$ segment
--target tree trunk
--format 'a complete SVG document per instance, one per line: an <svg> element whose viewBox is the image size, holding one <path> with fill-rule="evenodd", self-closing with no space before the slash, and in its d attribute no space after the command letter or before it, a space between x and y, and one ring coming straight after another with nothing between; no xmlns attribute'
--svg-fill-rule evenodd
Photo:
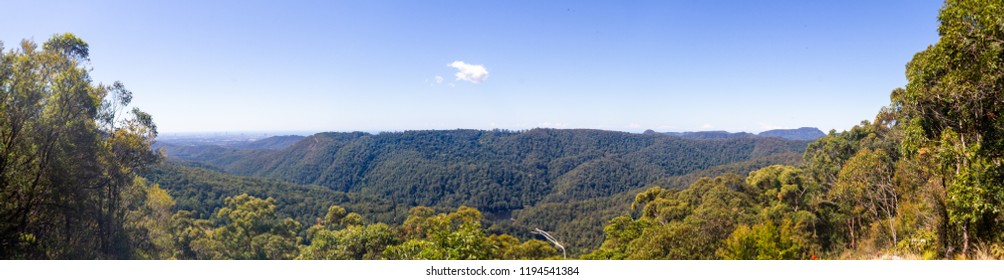
<svg viewBox="0 0 1004 280"><path fill-rule="evenodd" d="M894 222L891 216L889 219L889 226L891 234L893 239L893 243L892 246L896 246L898 243L895 227L894 229Z"/></svg>
<svg viewBox="0 0 1004 280"><path fill-rule="evenodd" d="M962 254L967 256L969 244L968 227L968 221L963 224L963 243Z"/></svg>
<svg viewBox="0 0 1004 280"><path fill-rule="evenodd" d="M855 243L854 229L853 227L854 223L854 219L852 218L851 217L848 221L848 225L850 234L851 244L850 244L852 249L856 248Z"/></svg>

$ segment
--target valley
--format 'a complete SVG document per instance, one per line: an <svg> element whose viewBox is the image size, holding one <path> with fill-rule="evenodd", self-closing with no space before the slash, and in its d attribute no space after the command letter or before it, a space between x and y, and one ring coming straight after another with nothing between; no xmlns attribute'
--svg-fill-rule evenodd
<svg viewBox="0 0 1004 280"><path fill-rule="evenodd" d="M148 174L151 181L165 187L179 202L179 209L195 209L180 202L198 194L191 189L202 183L180 185L173 176L186 175L218 182L240 178L245 182L224 184L256 196L277 198L280 213L293 217L309 213L319 216L326 207L322 198L385 223L401 223L408 208L426 206L442 211L464 206L474 207L484 214L490 231L529 238L532 228L545 228L570 245L571 252L582 253L597 248L602 241L604 223L614 217L627 213L626 205L643 189L656 185L676 189L686 188L701 176L715 176L729 172L743 174L774 164L798 164L808 142L771 137L718 139L698 139L678 136L593 130L532 129L525 131L484 131L478 130L412 131L392 133L320 133L294 141L286 141L297 136L282 136L239 142L223 139L218 143L181 143L162 141L155 145L167 156L166 163L153 170L174 172ZM218 195L202 205L200 213L208 215L213 207L221 205L223 197L239 193L209 191ZM372 203L345 204L347 195L371 199ZM302 209L286 210L286 204L311 204L309 212ZM308 200L300 201L283 198L291 196ZM282 141L285 146L270 144ZM323 190L324 195L312 194Z"/></svg>

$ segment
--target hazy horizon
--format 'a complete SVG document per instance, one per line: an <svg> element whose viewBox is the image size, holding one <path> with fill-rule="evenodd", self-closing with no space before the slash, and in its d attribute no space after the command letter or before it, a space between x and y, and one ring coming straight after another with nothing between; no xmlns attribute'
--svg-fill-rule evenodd
<svg viewBox="0 0 1004 280"><path fill-rule="evenodd" d="M510 129L504 128L492 128L488 129L476 128L433 129L382 130L372 130L368 131L358 130L250 130L244 131L240 130L196 131L160 131L158 136L162 137L166 136L171 137L194 136L219 135L235 135L258 136L265 135L269 137L274 136L281 136L294 135L307 136L319 133L331 132L340 133L361 132L373 134L386 133L396 133L408 131L437 131L460 130L491 130L496 129L514 131L537 129L547 127L535 127L533 128ZM700 132L723 131L730 133L749 133L756 134L769 130L751 131L739 131L717 130L712 129L708 130L665 131L653 130L660 133L677 132ZM598 129L596 130L604 130L631 133L642 133L650 129L632 130ZM768 130L785 129L793 130L803 127L796 127L792 128L777 128ZM595 128L559 128L562 129L597 129ZM829 131L817 128L826 133Z"/></svg>
<svg viewBox="0 0 1004 280"><path fill-rule="evenodd" d="M285 3L239 2L75 2L21 1L6 4L19 12L0 18L4 49L18 48L20 39L31 39L39 44L55 33L72 32L89 43L93 80L107 84L121 80L135 95L133 104L151 114L162 132L259 131L381 131L475 129L587 128L620 131L761 131L780 128L816 127L823 131L847 129L876 115L893 89L905 85L904 66L916 52L937 41L936 17L941 1L906 1L813 3L791 2L642 2L588 3L573 1L507 1L503 3L427 1ZM46 14L46 21L33 20L38 14Z"/></svg>

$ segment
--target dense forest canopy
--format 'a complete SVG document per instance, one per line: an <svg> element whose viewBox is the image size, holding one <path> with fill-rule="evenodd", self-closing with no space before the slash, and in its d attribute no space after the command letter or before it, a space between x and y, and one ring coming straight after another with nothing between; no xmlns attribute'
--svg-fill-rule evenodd
<svg viewBox="0 0 1004 280"><path fill-rule="evenodd" d="M672 188L685 188L696 179L698 171L707 177L727 172L745 173L774 164L797 164L808 142L776 138L688 139L658 134L639 134L594 130L533 129L528 131L482 130L413 131L374 134L364 133L322 133L310 136L285 148L276 150L240 148L228 142L218 145L161 144L169 161L232 174L283 180L287 185L300 184L323 186L332 190L380 200L378 204L345 206L386 223L399 223L408 207L427 206L442 211L468 206L478 209L486 216L492 232L529 238L534 227L545 227L566 242L571 253L584 253L602 243L602 227L605 221L617 216L635 193L655 183ZM181 182L155 173L150 178L181 199L190 201L193 180ZM218 181L211 173L204 169L197 174L182 171L190 177ZM204 205L220 205L223 197L214 194L216 203ZM190 168L157 168L156 170L195 170ZM272 137L250 143L273 142Z"/></svg>
<svg viewBox="0 0 1004 280"><path fill-rule="evenodd" d="M831 133L810 143L767 137L726 137L722 139L687 139L656 133L634 134L607 131L538 129L517 132L465 130L388 133L322 133L301 139L293 137L241 147L164 147L170 162L152 148L158 130L151 115L129 105L134 95L120 81L107 85L91 81L88 44L71 34L56 34L40 46L26 39L17 48L0 50L0 259L557 259L565 256L588 259L743 259L1004 258L1004 165L1004 5L994 0L947 0L939 13L939 42L916 54L906 67L907 85L892 91L890 105L848 131Z"/></svg>
<svg viewBox="0 0 1004 280"><path fill-rule="evenodd" d="M306 138L284 149L276 150L254 150L232 149L220 151L223 147L211 146L201 147L208 152L201 153L188 149L164 148L169 158L192 162L196 165L239 175L273 178L300 184L314 184L345 192L358 192L392 199L406 205L446 205L453 207L468 205L491 213L502 214L537 203L587 199L606 196L644 186L664 177L682 175L720 165L750 160L783 153L801 153L808 142L765 138L761 139L693 140L657 135L643 135L609 131L535 129L521 132L494 130L412 131L372 135L367 133L321 133Z"/></svg>

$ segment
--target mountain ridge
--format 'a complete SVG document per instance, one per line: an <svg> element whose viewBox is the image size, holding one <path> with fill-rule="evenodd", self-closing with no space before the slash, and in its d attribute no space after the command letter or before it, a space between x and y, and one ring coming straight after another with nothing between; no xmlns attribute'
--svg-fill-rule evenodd
<svg viewBox="0 0 1004 280"><path fill-rule="evenodd" d="M297 186L320 186L337 193L353 194L380 200L400 211L416 206L427 206L439 209L454 209L460 205L478 208L492 224L492 233L519 233L546 226L576 250L598 247L603 235L603 223L625 211L624 205L638 192L654 185L677 189L685 188L699 178L729 172L745 173L774 164L797 164L809 142L770 137L752 137L729 139L691 139L661 134L645 134L587 129L533 129L524 131L490 130L422 130L373 134L362 132L327 132L314 134L282 149L228 149L215 146L204 147L209 152L201 153L198 147L163 146L169 161L249 178L257 177L292 183ZM562 204L573 205L584 212L553 209Z"/></svg>
<svg viewBox="0 0 1004 280"><path fill-rule="evenodd" d="M656 132L652 130L647 130L642 134L663 134L682 138L710 140L711 139L731 139L744 138L767 137L775 137L789 140L812 141L827 135L816 127L803 127L795 129L776 129L764 131L756 134L745 132L731 132L719 130L715 131L697 131L675 132Z"/></svg>

